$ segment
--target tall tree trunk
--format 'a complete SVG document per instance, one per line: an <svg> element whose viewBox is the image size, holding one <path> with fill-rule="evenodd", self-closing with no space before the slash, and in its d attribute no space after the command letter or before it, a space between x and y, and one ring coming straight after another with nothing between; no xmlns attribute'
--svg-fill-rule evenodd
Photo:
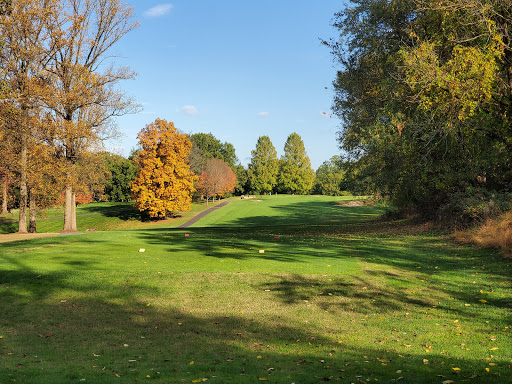
<svg viewBox="0 0 512 384"><path fill-rule="evenodd" d="M37 233L36 226L36 215L37 211L36 204L32 191L29 191L29 199L30 197L29 206L29 228L28 232L31 233Z"/></svg>
<svg viewBox="0 0 512 384"><path fill-rule="evenodd" d="M72 203L71 208L72 212L72 216L71 220L74 231L77 231L76 214L76 194L74 191L72 194Z"/></svg>
<svg viewBox="0 0 512 384"><path fill-rule="evenodd" d="M27 233L27 166L27 144L26 123L25 125L26 119L24 115L22 118L24 127L21 136L21 145L20 168L20 190L19 213L19 226L18 233ZM27 112L23 112L24 114Z"/></svg>
<svg viewBox="0 0 512 384"><path fill-rule="evenodd" d="M68 186L65 191L65 196L64 219L64 227L62 232L77 232L76 221L76 211L74 195L72 187Z"/></svg>
<svg viewBox="0 0 512 384"><path fill-rule="evenodd" d="M9 181L7 176L6 175L3 179L2 188L3 192L2 194L3 198L2 203L2 214L7 214L8 212L8 187Z"/></svg>

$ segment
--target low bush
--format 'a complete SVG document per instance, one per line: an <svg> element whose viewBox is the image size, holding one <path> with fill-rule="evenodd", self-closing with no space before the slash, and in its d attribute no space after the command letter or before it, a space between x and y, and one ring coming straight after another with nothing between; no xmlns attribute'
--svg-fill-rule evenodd
<svg viewBox="0 0 512 384"><path fill-rule="evenodd" d="M465 191L452 194L448 197L448 201L439 208L438 213L439 221L457 228L466 228L484 222L489 219L495 218L512 208L512 194L508 193L499 193L481 188L469 188Z"/></svg>

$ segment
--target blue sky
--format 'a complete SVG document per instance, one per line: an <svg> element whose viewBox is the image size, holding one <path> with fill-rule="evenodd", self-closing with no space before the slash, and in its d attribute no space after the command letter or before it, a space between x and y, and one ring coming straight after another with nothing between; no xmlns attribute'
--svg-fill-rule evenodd
<svg viewBox="0 0 512 384"><path fill-rule="evenodd" d="M124 138L111 149L126 155L137 143L136 134L147 124L159 118L174 122L178 129L186 133L211 132L217 139L234 144L239 161L246 167L259 136L268 135L280 156L288 135L296 131L302 138L314 169L339 152L335 137L341 121L329 115L333 96L332 85L336 71L328 48L322 45L319 39L328 39L335 36L335 31L331 24L334 13L341 9L343 2L338 0L305 1L263 0L257 1L211 0L175 0L171 2L140 0L124 0L134 8L141 26L124 37L113 49L120 56L116 63L126 65L138 73L137 79L122 83L120 87L144 106L142 113L117 118L117 123Z"/></svg>

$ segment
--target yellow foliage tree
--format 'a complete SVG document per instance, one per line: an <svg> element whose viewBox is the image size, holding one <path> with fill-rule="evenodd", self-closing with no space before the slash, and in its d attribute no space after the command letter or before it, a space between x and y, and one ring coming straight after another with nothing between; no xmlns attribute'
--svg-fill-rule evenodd
<svg viewBox="0 0 512 384"><path fill-rule="evenodd" d="M134 160L139 165L139 173L131 185L132 191L136 200L135 205L140 211L145 211L153 218L163 218L169 214L174 214L179 211L191 210L191 194L195 191L194 182L197 178L190 168L188 158L192 145L186 135L178 132L173 123L158 119L153 123L149 124L139 132L138 137L142 149Z"/></svg>

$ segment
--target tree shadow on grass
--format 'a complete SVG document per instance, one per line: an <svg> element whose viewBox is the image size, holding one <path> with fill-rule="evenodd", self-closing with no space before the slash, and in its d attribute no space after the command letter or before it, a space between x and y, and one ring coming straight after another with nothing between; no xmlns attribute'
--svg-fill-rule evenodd
<svg viewBox="0 0 512 384"><path fill-rule="evenodd" d="M0 234L6 234L13 233L18 231L18 223L14 221L10 220L4 220L0 219Z"/></svg>
<svg viewBox="0 0 512 384"><path fill-rule="evenodd" d="M342 310L350 308L359 313L383 313L395 311L406 304L426 308L436 307L466 317L482 316L479 310L484 304L503 311L512 308L512 296L504 293L502 297L480 293L510 287L511 273L501 256L493 251L453 244L448 238L439 233L417 232L417 228L406 227L401 233L398 225L380 222L366 224L362 231L359 224L331 226L327 232L313 233L294 231L284 235L281 226L277 235L274 228L191 228L184 230L163 229L138 232L148 244L168 245L168 252L188 252L221 259L269 261L283 263L283 275L263 288L276 292L276 298L289 305L313 297L320 310L328 308ZM355 269L354 274L344 273L328 282L315 276L311 277L292 272L306 264L355 262L364 269L360 276ZM479 284L484 280L493 282L494 286ZM465 306L453 307L453 300ZM512 316L507 316L499 322L512 320ZM454 279L446 279L447 274L454 274ZM318 292L322 292L330 297L320 297ZM318 274L326 273L325 267ZM266 253L258 253L260 248Z"/></svg>
<svg viewBox="0 0 512 384"><path fill-rule="evenodd" d="M323 310L346 311L364 314L373 313L387 313L401 309L405 303L422 307L432 307L433 301L428 298L414 298L402 289L389 287L373 279L377 274L373 274L368 277L346 275L341 277L323 278L293 274L294 275L274 276L273 281L262 284L258 288L274 292L278 299L287 304L294 304L305 302L311 303Z"/></svg>
<svg viewBox="0 0 512 384"><path fill-rule="evenodd" d="M30 255L6 253L2 248L0 269L0 382L47 383L60 384L84 380L95 383L180 383L207 378L209 383L254 383L263 380L273 383L369 382L434 383L450 379L480 383L503 383L512 381L512 372L507 367L509 359L505 350L494 353L496 366L486 373L488 362L481 356L446 353L436 350L427 356L418 341L411 347L404 347L400 341L390 345L392 338L399 338L397 330L383 328L378 340L372 340L361 320L353 323L351 329L323 328L308 324L316 315L335 320L341 316L397 311L404 303L425 308L433 304L427 294L417 298L403 287L410 288L410 280L421 278L408 263L399 264L405 272L385 268L393 266L393 255L380 252L379 269L373 263L365 276L281 274L268 275L253 285L256 292L269 291L268 303L278 306L307 309L303 301L308 300L315 308L308 318L292 319L277 311L267 315L254 300L257 293L246 294L231 290L215 309L202 310L206 299L200 301L193 290L182 293L179 288L170 289L176 278L171 272L159 276L161 280L149 280L145 274L121 273L117 276L107 273L96 274L99 266L76 255L70 259L56 259L51 262L61 265L54 272L29 266ZM194 243L185 239L183 231L145 231L140 233L161 235L163 241L182 239L181 247L195 247ZM232 240L242 241L255 235L249 232L242 236L237 233L223 234L218 253ZM227 298L246 303L246 313L230 307ZM361 258L371 259L378 247L367 248ZM286 245L296 247L304 239L292 237ZM361 335L350 342L339 343L347 334ZM486 264L486 271L496 272L493 258ZM417 263L426 268L429 258L418 256ZM196 231L193 236L212 237L212 232ZM447 296L457 295L458 286L448 287ZM30 246L49 245L51 240L30 243ZM476 316L457 309L457 316ZM187 304L173 297L185 294ZM454 268L449 257L444 266ZM478 263L478 257L467 258L472 263ZM390 280L398 285L388 287ZM291 252L285 258L293 258Z"/></svg>
<svg viewBox="0 0 512 384"><path fill-rule="evenodd" d="M130 203L126 203L122 205L119 204L113 205L104 204L106 205L85 205L81 206L77 215L100 214L106 217L114 217L124 221L132 220L147 221L150 219L142 213Z"/></svg>
<svg viewBox="0 0 512 384"><path fill-rule="evenodd" d="M159 299L165 297L154 286L136 287L131 284L101 284L97 281L80 281L80 274L69 268L58 273L40 273L15 260L9 259L11 270L0 270L1 329L0 382L47 383L55 384L84 381L98 383L136 383L150 381L158 383L178 383L206 379L212 383L254 383L262 380L274 383L319 383L329 381L354 382L388 382L399 379L401 383L418 384L438 382L438 374L447 378L470 379L482 383L508 382L512 377L505 360L498 358L500 378L485 372L486 362L476 358L461 358L432 352L426 365L423 353L394 351L380 341L369 346L340 344L338 337L315 327L291 325L288 319L277 315L257 317L233 313L229 308L221 308L213 313L182 309L174 305L158 305ZM312 282L294 278L293 284L308 284ZM359 332L364 325L354 323L354 332ZM451 367L458 367L461 371L456 377ZM147 306L147 300L155 300L153 305ZM394 332L383 331L386 336Z"/></svg>

